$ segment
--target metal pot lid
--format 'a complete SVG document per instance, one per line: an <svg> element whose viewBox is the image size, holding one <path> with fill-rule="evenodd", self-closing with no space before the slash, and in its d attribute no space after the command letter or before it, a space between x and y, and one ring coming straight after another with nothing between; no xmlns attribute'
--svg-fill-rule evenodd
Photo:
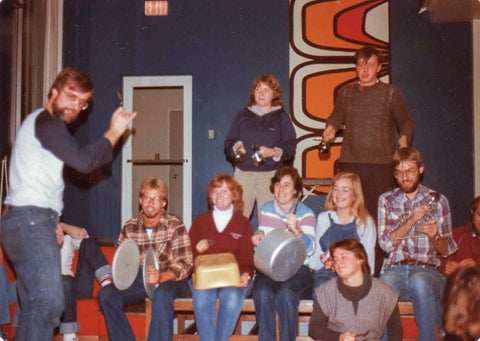
<svg viewBox="0 0 480 341"><path fill-rule="evenodd" d="M147 277L148 271L147 271L149 267L153 267L158 270L159 270L159 266L158 262L157 257L153 248L150 246L147 250L145 255L143 267L143 280L145 289L147 294L150 299L153 299L153 295L155 290L158 286L158 283L147 283Z"/></svg>
<svg viewBox="0 0 480 341"><path fill-rule="evenodd" d="M138 273L139 268L140 256L138 245L133 240L127 239L118 246L113 259L112 272L113 282L117 289L122 290L128 289L134 281Z"/></svg>

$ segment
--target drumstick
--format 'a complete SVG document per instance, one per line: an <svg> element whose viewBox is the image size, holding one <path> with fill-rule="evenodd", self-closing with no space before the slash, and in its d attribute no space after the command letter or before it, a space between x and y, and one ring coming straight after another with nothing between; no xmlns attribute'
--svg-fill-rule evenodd
<svg viewBox="0 0 480 341"><path fill-rule="evenodd" d="M123 106L123 98L120 92L118 90L116 93L118 98L119 98L120 101L119 106Z"/></svg>
<svg viewBox="0 0 480 341"><path fill-rule="evenodd" d="M299 190L298 194L297 192L296 201L292 211L293 214L296 214L297 209L300 202L300 197L302 193ZM288 225L288 221L287 223L287 230L288 230L293 233L296 234L292 231Z"/></svg>
<svg viewBox="0 0 480 341"><path fill-rule="evenodd" d="M296 202L293 210L293 214L296 214L297 209L300 202L300 198L302 194L302 193L300 190L297 194L296 198Z"/></svg>

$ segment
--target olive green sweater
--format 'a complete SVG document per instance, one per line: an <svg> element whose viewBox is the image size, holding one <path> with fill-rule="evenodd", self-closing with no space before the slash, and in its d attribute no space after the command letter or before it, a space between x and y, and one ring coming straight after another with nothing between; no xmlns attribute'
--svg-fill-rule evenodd
<svg viewBox="0 0 480 341"><path fill-rule="evenodd" d="M405 135L410 146L412 141L413 131L413 122L406 106L403 96L398 88L380 81L374 85L361 88L356 84L345 88L338 94L333 112L327 120L327 125L331 125L337 130L345 124L340 162L380 164L390 164L395 148L397 130L399 135Z"/></svg>

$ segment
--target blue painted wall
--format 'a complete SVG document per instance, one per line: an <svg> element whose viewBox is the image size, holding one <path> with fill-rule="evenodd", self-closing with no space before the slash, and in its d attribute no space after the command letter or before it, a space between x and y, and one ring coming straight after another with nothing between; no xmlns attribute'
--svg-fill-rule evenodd
<svg viewBox="0 0 480 341"><path fill-rule="evenodd" d="M425 168L424 184L440 191L449 199L453 215L454 226L469 221L469 209L473 194L473 129L472 56L472 35L470 23L430 23L427 12L418 16L418 1L414 0L391 1L392 82L402 89L415 122L414 146L420 150L424 156Z"/></svg>
<svg viewBox="0 0 480 341"><path fill-rule="evenodd" d="M273 73L284 87L288 86L288 51L289 47L288 2L247 0L243 1L171 1L168 17L144 17L143 1L117 0L99 2L65 1L65 64L78 66L90 75L96 87L95 106L86 123L77 130L78 137L86 141L100 135L107 126L110 113L118 102L115 93L121 86L121 77L128 75L181 75L188 74L193 76L193 215L206 210L206 190L209 179L220 172L232 172L232 167L225 160L223 152L223 142L234 114L246 104L252 80L260 73ZM103 180L87 190L80 190L72 186L68 186L65 199L66 203L65 220L73 220L88 227L94 235L106 236L117 233L121 225L120 216L120 154L113 164L111 177ZM208 129L216 130L216 139L208 140ZM288 90L284 96L288 108ZM89 180L96 181L92 175Z"/></svg>
<svg viewBox="0 0 480 341"><path fill-rule="evenodd" d="M287 109L289 105L288 77L289 31L288 1L263 0L195 1L179 0L171 1L168 17L144 17L143 1L120 0L110 1L84 1L66 0L65 8L64 64L79 67L90 75L96 86L95 104L93 110L76 128L75 133L81 141L87 142L101 135L108 125L110 114L117 104L116 90L121 90L121 77L135 75L193 75L193 216L206 210L206 187L210 178L220 172L233 172L223 154L223 142L233 116L246 103L251 82L259 73L273 73L282 83ZM392 79L404 92L416 124L414 143L425 155L427 169L424 183L444 192L451 201L455 223L462 223L468 216L467 208L473 192L472 128L471 61L470 24L430 24L426 15L416 15L417 0L391 1ZM117 236L120 227L121 155L118 154L113 164L87 177L69 173L74 183L67 186L65 197L66 207L64 214L65 220L88 227L92 236ZM210 128L216 130L216 139L208 140L207 133Z"/></svg>

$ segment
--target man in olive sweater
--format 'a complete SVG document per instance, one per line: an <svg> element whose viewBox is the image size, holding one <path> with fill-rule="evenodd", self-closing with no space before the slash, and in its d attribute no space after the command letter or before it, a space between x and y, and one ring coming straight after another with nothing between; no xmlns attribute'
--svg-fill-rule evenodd
<svg viewBox="0 0 480 341"><path fill-rule="evenodd" d="M356 51L354 58L358 80L354 85L348 86L341 90L336 99L334 110L326 122L326 127L322 136L324 141L332 140L340 126L345 124L341 153L338 163L339 171L349 171L358 174L361 178L366 207L375 220L377 216L377 204L379 195L394 188L394 182L391 159L395 149L395 138L398 131L398 149L411 145L413 134L413 123L402 94L399 89L392 85L382 82L378 78L382 65L382 53L372 46L366 46ZM383 263L384 255L377 242L374 275L379 276Z"/></svg>

